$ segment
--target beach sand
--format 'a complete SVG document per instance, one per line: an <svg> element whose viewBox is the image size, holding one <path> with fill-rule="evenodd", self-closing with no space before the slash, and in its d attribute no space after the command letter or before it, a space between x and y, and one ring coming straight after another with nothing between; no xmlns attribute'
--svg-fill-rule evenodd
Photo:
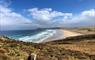
<svg viewBox="0 0 95 60"><path fill-rule="evenodd" d="M71 37L72 36L76 36L83 35L83 34L76 32L71 31L67 30L63 30L64 34L64 38Z"/></svg>
<svg viewBox="0 0 95 60"><path fill-rule="evenodd" d="M83 35L83 34L75 32L68 30L60 29L56 29L56 33L54 35L47 39L42 42L45 42L57 40L63 39L68 37L75 36Z"/></svg>

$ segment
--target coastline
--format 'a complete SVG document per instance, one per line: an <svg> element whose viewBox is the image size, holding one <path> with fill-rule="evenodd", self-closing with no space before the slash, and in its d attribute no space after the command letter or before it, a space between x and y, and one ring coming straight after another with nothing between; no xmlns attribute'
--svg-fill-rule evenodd
<svg viewBox="0 0 95 60"><path fill-rule="evenodd" d="M67 30L61 29L56 29L56 33L54 35L47 39L42 41L42 43L51 41L63 39L69 37L75 36L84 35L84 34L79 33Z"/></svg>
<svg viewBox="0 0 95 60"><path fill-rule="evenodd" d="M57 40L63 39L64 37L64 33L62 29L56 29L56 33L45 40L44 39L41 43L52 41Z"/></svg>
<svg viewBox="0 0 95 60"><path fill-rule="evenodd" d="M28 42L39 43L47 42L57 40L63 39L67 37L75 36L82 35L81 33L75 32L70 30L62 29L56 29L52 30L54 29L50 29L45 31L44 31L40 33L39 33L36 35L25 36L18 39L20 41Z"/></svg>

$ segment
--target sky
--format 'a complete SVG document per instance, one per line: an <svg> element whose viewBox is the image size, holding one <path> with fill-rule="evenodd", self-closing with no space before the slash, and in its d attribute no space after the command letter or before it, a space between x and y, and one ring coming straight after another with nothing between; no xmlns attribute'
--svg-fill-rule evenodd
<svg viewBox="0 0 95 60"><path fill-rule="evenodd" d="M86 26L95 25L95 0L0 0L0 30L25 30L38 28L51 27L62 27L66 26L69 27Z"/></svg>

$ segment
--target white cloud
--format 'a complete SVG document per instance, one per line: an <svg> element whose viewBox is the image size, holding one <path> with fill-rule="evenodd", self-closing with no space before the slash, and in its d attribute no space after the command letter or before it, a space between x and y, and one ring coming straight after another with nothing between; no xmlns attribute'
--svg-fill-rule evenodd
<svg viewBox="0 0 95 60"><path fill-rule="evenodd" d="M33 9L28 9L28 10L35 21L39 23L36 24L40 24L40 25L48 27L49 26L55 26L60 25L61 22L62 24L64 19L68 19L68 18L72 17L72 13L65 13L57 11L54 11L50 8L39 9L37 8L31 8Z"/></svg>
<svg viewBox="0 0 95 60"><path fill-rule="evenodd" d="M54 11L50 8L39 9L37 8L33 8L28 10L33 17L34 19L39 20L46 21L51 20L57 17L61 17L59 16L64 17L72 16L72 13L64 13L56 11Z"/></svg>
<svg viewBox="0 0 95 60"><path fill-rule="evenodd" d="M88 17L86 16L91 17L95 17L95 9L89 9L91 10L84 11L80 14L83 16L85 16Z"/></svg>
<svg viewBox="0 0 95 60"><path fill-rule="evenodd" d="M65 26L63 25L75 26L76 24L81 25L86 25L84 26L88 25L92 25L91 24L95 25L95 9L91 9L80 12L81 13L75 16L74 14L70 13L65 13L57 11L54 11L50 8L39 9L37 8L33 8L28 10L33 18L33 19L39 23L36 23L43 26L41 27L46 26L44 27L51 26Z"/></svg>
<svg viewBox="0 0 95 60"><path fill-rule="evenodd" d="M79 25L83 26L81 25L85 26L90 25L95 25L95 9L90 9L88 10L82 11L79 15L75 16L73 15L71 19L65 20L64 19L64 24L69 25L73 24L71 25L73 26L75 26L73 25L78 26L76 25L81 26Z"/></svg>
<svg viewBox="0 0 95 60"><path fill-rule="evenodd" d="M24 17L20 14L12 11L13 10L5 6L1 5L0 6L0 28L3 29L4 28L9 29L11 29L7 27L9 26L10 28L10 26L19 27L23 26L27 26L27 25L32 23L30 20ZM17 27L17 29L18 29L18 28Z"/></svg>
<svg viewBox="0 0 95 60"><path fill-rule="evenodd" d="M86 10L82 12L81 13L77 18L76 16L77 20L87 22L89 21L89 23L93 21L94 21L95 24L95 9L89 9L91 10Z"/></svg>
<svg viewBox="0 0 95 60"><path fill-rule="evenodd" d="M64 27L64 25L67 25L72 26L84 24L85 25L90 24L94 24L95 26L95 9L92 9L83 11L79 14L75 16L74 14L70 13L65 13L57 11L55 11L50 8L46 8L40 9L36 8L28 9L28 13L29 11L32 18L32 21L29 19L23 16L19 13L13 12L12 9L8 8L7 6L1 5L0 6L0 28L2 27L4 29L30 29L34 27L32 26L41 27L49 27L60 26Z"/></svg>

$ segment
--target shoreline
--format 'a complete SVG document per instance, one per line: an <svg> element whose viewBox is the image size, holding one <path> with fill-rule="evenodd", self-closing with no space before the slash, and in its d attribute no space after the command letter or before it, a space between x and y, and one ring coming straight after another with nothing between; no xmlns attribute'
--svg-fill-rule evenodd
<svg viewBox="0 0 95 60"><path fill-rule="evenodd" d="M38 34L35 38L35 39L37 39L37 37L40 38L37 40L36 41L30 40L31 41L25 40L26 38L31 39L31 38L34 39L34 38L32 38L33 36L32 37L27 36L20 40L19 41L23 41L23 42L44 43L44 42L55 41L55 40L60 40L60 39L63 39L67 37L71 37L72 36L84 35L80 33L74 32L69 30L65 30L65 29L55 29L55 30L47 30L47 31L45 31ZM45 37L41 39L41 37ZM35 35L34 35L35 36ZM39 35L40 35L40 36ZM38 36L39 36L39 37Z"/></svg>
<svg viewBox="0 0 95 60"><path fill-rule="evenodd" d="M68 30L60 29L56 29L56 33L54 35L47 39L42 41L41 43L52 41L63 39L68 38L66 37L71 37L75 36L84 35L84 34L79 33Z"/></svg>
<svg viewBox="0 0 95 60"><path fill-rule="evenodd" d="M62 30L58 29L56 29L56 33L52 36L48 38L47 39L42 41L41 43L46 42L52 41L60 39L63 39L64 37L64 32L63 34Z"/></svg>

